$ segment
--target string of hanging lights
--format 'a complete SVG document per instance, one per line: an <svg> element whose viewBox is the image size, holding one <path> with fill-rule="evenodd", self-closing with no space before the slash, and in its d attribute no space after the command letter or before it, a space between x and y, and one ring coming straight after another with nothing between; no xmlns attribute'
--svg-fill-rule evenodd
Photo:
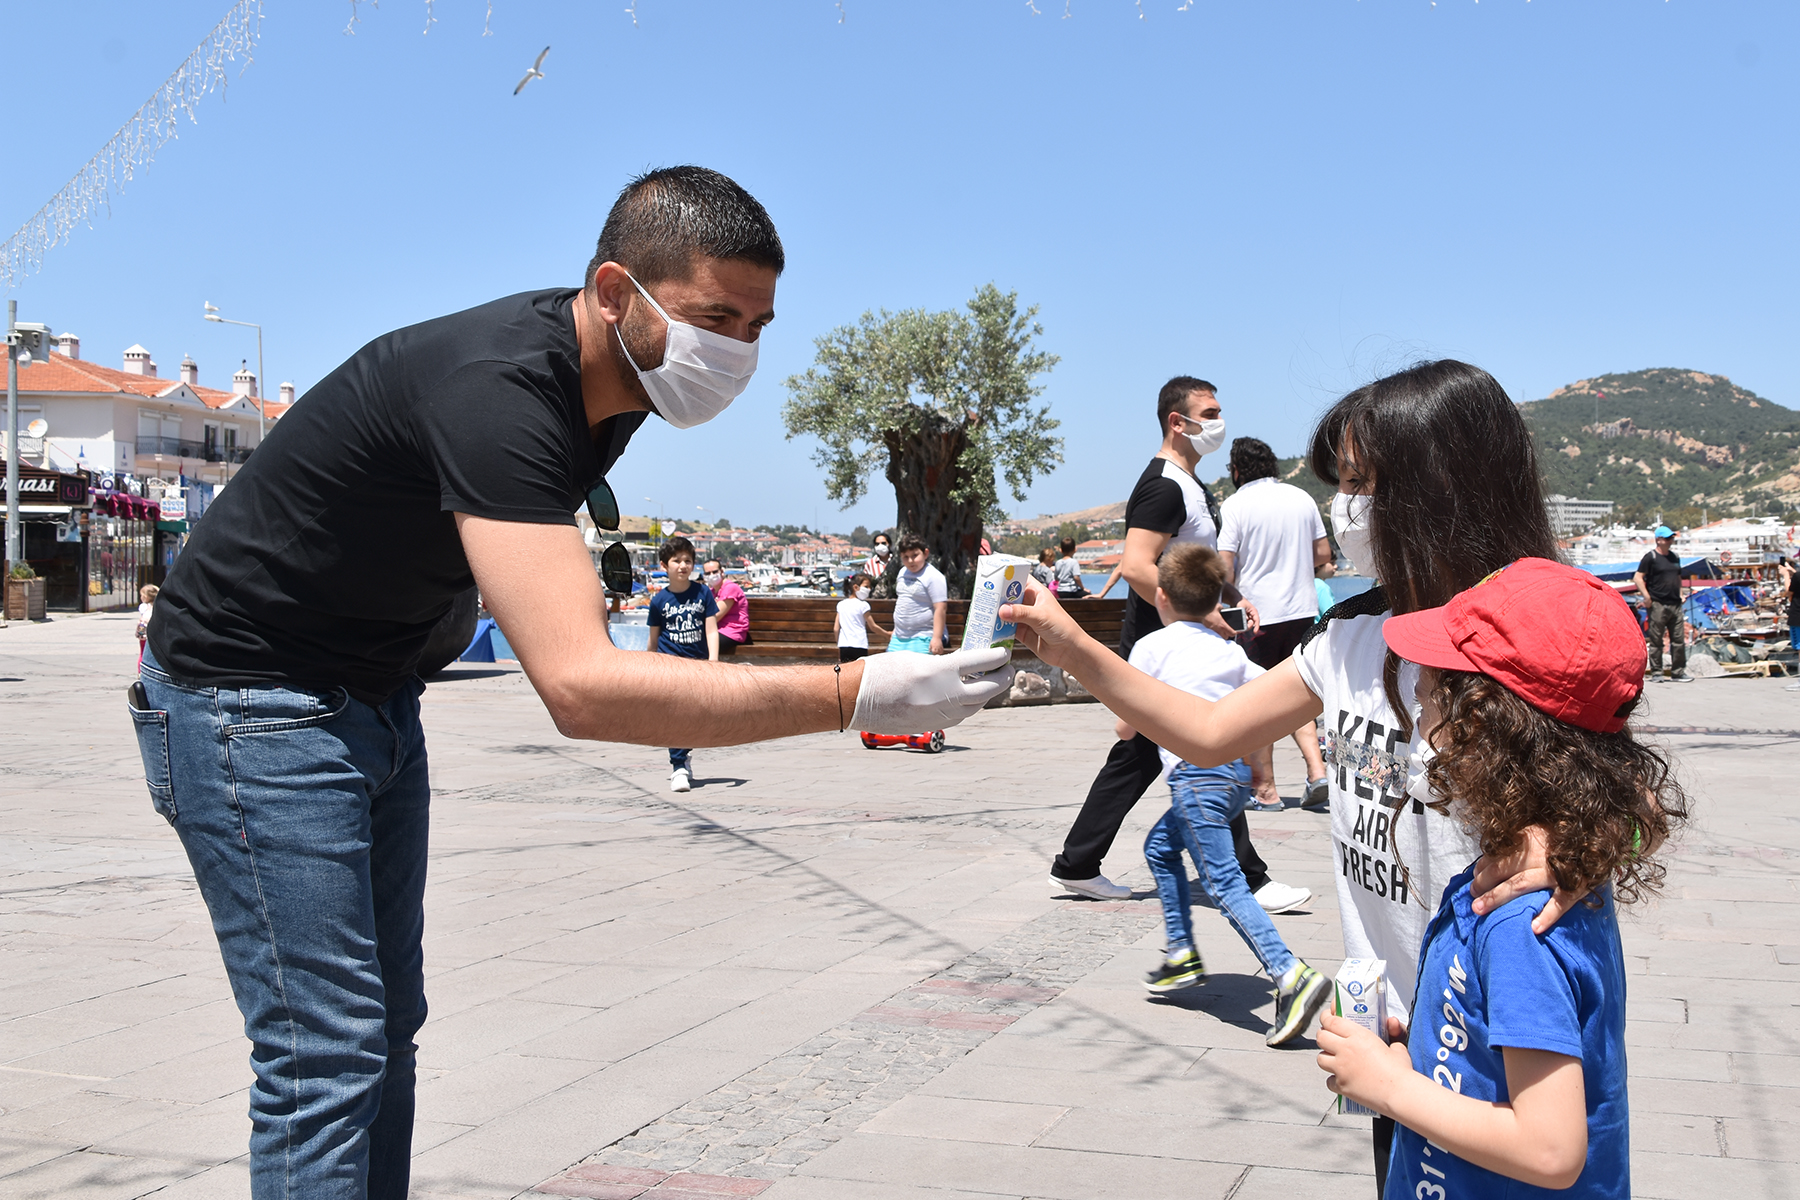
<svg viewBox="0 0 1800 1200"><path fill-rule="evenodd" d="M251 64L263 14L262 0L238 0L200 44L88 162L0 247L0 287L9 290L18 285L27 273L40 269L46 252L67 239L77 224L91 224L95 211L110 207L112 195L152 162L157 152L177 135L180 117L197 124L197 106L211 91L223 91L230 81L227 65L242 59L239 74Z"/></svg>

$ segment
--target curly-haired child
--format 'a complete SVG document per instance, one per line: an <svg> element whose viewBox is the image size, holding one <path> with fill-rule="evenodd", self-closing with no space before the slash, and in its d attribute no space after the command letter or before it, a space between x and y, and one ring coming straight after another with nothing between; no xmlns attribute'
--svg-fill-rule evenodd
<svg viewBox="0 0 1800 1200"><path fill-rule="evenodd" d="M1593 576L1546 559L1520 559L1438 608L1392 617L1382 631L1394 653L1422 667L1418 689L1426 747L1413 766L1409 792L1448 809L1491 856L1516 849L1529 825L1548 830L1549 862L1560 888L1590 895L1543 936L1531 929L1550 892L1523 896L1482 917L1472 912L1469 871L1451 880L1424 938L1409 1043L1389 1045L1345 1019L1326 1017L1318 1041L1330 1088L1398 1121L1385 1195L1413 1200L1501 1196L1630 1197L1625 1046L1625 974L1615 904L1633 902L1658 889L1664 872L1653 851L1686 815L1686 800L1661 754L1635 740L1625 725L1642 692L1645 657L1642 636L1624 600Z"/></svg>

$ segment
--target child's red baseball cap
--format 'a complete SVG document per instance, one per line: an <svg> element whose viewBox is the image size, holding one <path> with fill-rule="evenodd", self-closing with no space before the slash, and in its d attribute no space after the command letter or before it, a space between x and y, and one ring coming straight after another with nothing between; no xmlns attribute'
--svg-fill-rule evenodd
<svg viewBox="0 0 1800 1200"><path fill-rule="evenodd" d="M1627 723L1618 711L1642 692L1647 645L1625 599L1592 574L1546 559L1525 557L1496 572L1441 607L1389 618L1383 625L1384 639L1396 654L1419 665L1486 674L1547 715L1595 732L1616 733Z"/></svg>

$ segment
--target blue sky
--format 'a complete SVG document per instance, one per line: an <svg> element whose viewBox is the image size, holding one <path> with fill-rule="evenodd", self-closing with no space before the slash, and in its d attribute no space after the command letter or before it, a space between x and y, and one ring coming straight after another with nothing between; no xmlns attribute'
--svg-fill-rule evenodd
<svg viewBox="0 0 1800 1200"><path fill-rule="evenodd" d="M1296 454L1319 410L1345 389L1420 356L1460 356L1492 370L1518 401L1599 372L1674 365L1721 373L1778 402L1800 408L1796 133L1800 118L1800 6L1768 0L1424 0L1147 1L1049 0L899 0L826 0L639 0L636 28L621 1L493 0L492 37L481 36L486 0L439 0L428 37L423 0L389 0L345 37L349 4L269 0L255 62L85 228L14 292L22 317L80 333L85 357L116 366L126 345L143 342L169 377L186 351L216 387L255 349L253 333L202 323L202 301L265 326L269 378L308 386L381 331L516 291L577 283L611 199L632 172L694 161L732 174L768 206L790 253L755 382L724 418L691 432L650 423L612 476L625 507L770 523L889 524L894 500L884 481L844 514L826 498L806 443L782 438L783 379L809 365L814 337L870 308L956 307L989 280L1040 306L1044 347L1062 356L1045 393L1068 441L1065 461L1014 512L1059 511L1123 498L1155 445L1154 392L1173 373L1197 373L1219 384L1230 429ZM0 235L15 229L97 149L221 17L229 0L65 1L9 42L8 97L16 134L0 184ZM511 88L545 43L547 76L514 98Z"/></svg>

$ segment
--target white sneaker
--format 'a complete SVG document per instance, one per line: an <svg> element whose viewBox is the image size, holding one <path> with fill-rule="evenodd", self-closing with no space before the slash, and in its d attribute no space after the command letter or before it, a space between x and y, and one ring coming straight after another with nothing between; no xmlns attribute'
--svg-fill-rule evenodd
<svg viewBox="0 0 1800 1200"><path fill-rule="evenodd" d="M670 776L670 791L678 793L685 793L691 791L691 777L688 769L675 769Z"/></svg>
<svg viewBox="0 0 1800 1200"><path fill-rule="evenodd" d="M1256 901L1268 913L1279 913L1289 911L1298 907L1310 899L1312 895L1310 889L1287 885L1271 879L1253 894Z"/></svg>
<svg viewBox="0 0 1800 1200"><path fill-rule="evenodd" d="M1054 876L1050 877L1051 886L1058 891L1066 891L1097 900L1128 900L1134 895L1131 888L1112 882L1103 875L1097 875L1089 879L1081 880L1066 880Z"/></svg>

